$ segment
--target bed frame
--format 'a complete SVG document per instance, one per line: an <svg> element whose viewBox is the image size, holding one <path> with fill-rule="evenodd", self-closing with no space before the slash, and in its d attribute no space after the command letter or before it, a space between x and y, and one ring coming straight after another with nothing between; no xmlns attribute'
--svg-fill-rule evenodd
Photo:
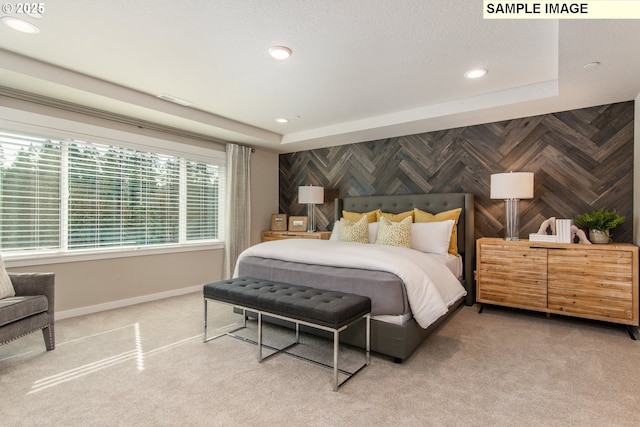
<svg viewBox="0 0 640 427"><path fill-rule="evenodd" d="M371 350L375 352L393 357L396 362L407 359L429 334L463 303L471 306L475 301L475 287L474 278L475 256L474 213L474 196L470 193L434 193L431 194L347 197L335 200L335 217L337 221L342 215L342 210L356 212L367 212L378 209L391 213L400 213L416 208L434 214L453 209L462 208L457 227L458 245L458 250L463 259L464 268L462 283L468 295L452 305L447 313L426 329L422 329L413 318L403 325L395 325L371 319ZM350 328L341 339L347 343L360 346L364 338L364 328Z"/></svg>

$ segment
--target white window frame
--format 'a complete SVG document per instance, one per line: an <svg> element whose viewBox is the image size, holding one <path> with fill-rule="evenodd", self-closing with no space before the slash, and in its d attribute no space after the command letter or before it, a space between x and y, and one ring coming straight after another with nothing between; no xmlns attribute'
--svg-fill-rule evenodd
<svg viewBox="0 0 640 427"><path fill-rule="evenodd" d="M144 256L171 253L220 249L224 249L224 235L226 187L224 180L226 155L224 151L204 147L201 141L194 142L194 145L179 142L166 138L158 138L80 122L0 106L0 125L4 130L58 140L77 140L174 156L194 161L220 165L222 169L220 187L219 214L220 222L219 239L215 241L154 245L124 248L95 249L33 253L3 253L3 259L8 267L15 267L83 261L136 256ZM180 233L186 234L186 224L181 224ZM180 209L186 209L185 201L180 199ZM66 240L66 231L63 223L61 230ZM180 186L187 186L181 176ZM181 191L181 198L185 196Z"/></svg>

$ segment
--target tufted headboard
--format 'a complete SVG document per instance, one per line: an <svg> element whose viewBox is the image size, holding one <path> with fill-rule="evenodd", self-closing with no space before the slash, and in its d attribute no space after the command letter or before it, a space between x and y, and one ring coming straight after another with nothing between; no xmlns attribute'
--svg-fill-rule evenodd
<svg viewBox="0 0 640 427"><path fill-rule="evenodd" d="M342 210L354 212L365 212L380 209L384 212L395 213L400 213L416 208L433 214L457 208L462 208L458 223L458 250L464 261L463 284L467 291L466 304L471 306L475 301L475 284L474 280L475 260L474 203L474 195L470 193L434 193L430 194L371 196L347 197L335 200L335 220L341 219Z"/></svg>

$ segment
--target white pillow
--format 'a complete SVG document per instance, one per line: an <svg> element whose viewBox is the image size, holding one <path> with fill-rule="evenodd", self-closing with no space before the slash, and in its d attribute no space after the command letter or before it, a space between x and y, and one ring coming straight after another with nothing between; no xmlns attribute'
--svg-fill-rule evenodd
<svg viewBox="0 0 640 427"><path fill-rule="evenodd" d="M6 272L4 263L0 254L0 299L2 298L11 297L15 296L15 291L7 272Z"/></svg>
<svg viewBox="0 0 640 427"><path fill-rule="evenodd" d="M373 244L376 242L378 233L379 226L379 222L368 223L369 240L369 244Z"/></svg>
<svg viewBox="0 0 640 427"><path fill-rule="evenodd" d="M413 223L411 231L411 247L422 252L441 254L448 254L451 235L455 221L453 220L444 221Z"/></svg>
<svg viewBox="0 0 640 427"><path fill-rule="evenodd" d="M332 233L329 240L339 240L339 228L340 222L338 221L336 221L333 228Z"/></svg>

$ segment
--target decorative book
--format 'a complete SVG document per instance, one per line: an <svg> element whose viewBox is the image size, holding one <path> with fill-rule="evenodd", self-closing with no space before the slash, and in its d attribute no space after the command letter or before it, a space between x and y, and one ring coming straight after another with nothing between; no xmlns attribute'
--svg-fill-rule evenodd
<svg viewBox="0 0 640 427"><path fill-rule="evenodd" d="M557 242L557 237L556 235L552 235L542 234L531 233L530 235L529 233L529 241L546 242L558 243Z"/></svg>

